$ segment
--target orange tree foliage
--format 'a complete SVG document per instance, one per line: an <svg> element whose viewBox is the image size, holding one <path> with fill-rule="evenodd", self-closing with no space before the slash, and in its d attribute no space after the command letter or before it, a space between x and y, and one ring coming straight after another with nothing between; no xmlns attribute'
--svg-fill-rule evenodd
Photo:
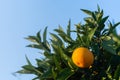
<svg viewBox="0 0 120 80"><path fill-rule="evenodd" d="M50 33L51 39L50 37L50 41L47 40L47 26L44 30L42 35L41 32L39 32L35 35L37 36L28 36L26 39L32 42L34 42L26 47L30 47L38 49L39 49L44 57L45 58L36 59L36 65L32 65L28 58L26 57L28 63L26 65L22 66L23 69L19 71L18 72L18 73L25 74L33 74L37 76L33 79L31 80L120 80L120 36L116 33L116 29L115 29L120 23L120 22L113 24L109 21L108 20L108 16L104 16L104 12L98 7L99 8L95 11L85 10L86 9L81 9L84 13L88 15L88 16L84 18L84 24L80 23L79 23L75 25L75 29L71 29L71 22L69 21L66 31L60 25L58 29L54 29L55 33ZM78 47L87 47L94 55L94 63L93 63L91 68L80 68L76 66L75 65L72 60L71 57L74 49ZM107 21L107 25L106 23Z"/></svg>

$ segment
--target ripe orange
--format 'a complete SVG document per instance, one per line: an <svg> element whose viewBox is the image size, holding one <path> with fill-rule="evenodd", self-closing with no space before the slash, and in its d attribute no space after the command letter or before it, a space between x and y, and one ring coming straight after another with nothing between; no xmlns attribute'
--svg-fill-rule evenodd
<svg viewBox="0 0 120 80"><path fill-rule="evenodd" d="M84 47L81 47L77 48L73 51L72 58L73 63L77 66L81 68L86 68L90 67L93 63L94 59L93 53L92 52L88 50L89 49Z"/></svg>

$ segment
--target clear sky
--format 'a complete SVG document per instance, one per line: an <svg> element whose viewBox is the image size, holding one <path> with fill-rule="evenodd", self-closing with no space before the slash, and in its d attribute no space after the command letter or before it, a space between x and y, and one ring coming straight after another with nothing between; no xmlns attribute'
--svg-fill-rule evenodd
<svg viewBox="0 0 120 80"><path fill-rule="evenodd" d="M34 35L40 30L41 30L47 26L48 26L49 33L50 32L52 32L54 28L57 28L59 24L60 25L64 27L66 27L67 24L69 19L71 19L72 25L73 25L82 21L83 21L83 17L86 16L79 10L82 9L97 10L97 4L104 10L105 14L110 16L109 18L111 21L118 22L120 21L120 8L119 10L120 4L120 0L73 0L75 1L71 0L0 0L0 80L32 80L30 79L34 76L28 75L17 75L16 77L11 74L22 68L20 67L26 63L25 55L27 55L32 62L33 63L35 63L35 58L40 58L39 51L40 50L37 50L25 47L29 42L23 38L26 37L29 35ZM120 27L117 28L117 29L120 34Z"/></svg>

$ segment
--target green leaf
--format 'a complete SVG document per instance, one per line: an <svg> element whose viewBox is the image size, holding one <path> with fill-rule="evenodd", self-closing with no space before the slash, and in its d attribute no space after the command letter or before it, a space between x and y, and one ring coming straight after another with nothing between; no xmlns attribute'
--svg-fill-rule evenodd
<svg viewBox="0 0 120 80"><path fill-rule="evenodd" d="M120 80L120 65L118 65L116 71L115 69L114 78L116 80Z"/></svg>
<svg viewBox="0 0 120 80"><path fill-rule="evenodd" d="M119 45L120 45L120 36L117 34L117 30L116 29L112 31L111 36L112 36L114 41Z"/></svg>
<svg viewBox="0 0 120 80"><path fill-rule="evenodd" d="M77 38L78 40L79 46L85 46L86 44L86 43L83 39L84 36L80 36L80 34L77 34Z"/></svg>
<svg viewBox="0 0 120 80"><path fill-rule="evenodd" d="M62 49L63 48L58 47L59 52L63 60L69 61L67 60L71 59L66 55Z"/></svg>
<svg viewBox="0 0 120 80"><path fill-rule="evenodd" d="M24 38L30 41L38 44L39 43L39 39L35 36L29 36L26 38Z"/></svg>
<svg viewBox="0 0 120 80"><path fill-rule="evenodd" d="M100 8L98 4L97 6L98 12L100 12Z"/></svg>
<svg viewBox="0 0 120 80"><path fill-rule="evenodd" d="M43 80L48 78L52 78L53 77L52 74L52 68L49 67L47 70L48 71L46 71L40 76Z"/></svg>
<svg viewBox="0 0 120 80"><path fill-rule="evenodd" d="M21 67L24 69L32 72L35 74L37 74L41 75L43 73L41 72L34 67L35 66L29 65L25 65Z"/></svg>
<svg viewBox="0 0 120 80"><path fill-rule="evenodd" d="M112 61L113 65L119 65L120 63L120 55L114 55L111 61Z"/></svg>
<svg viewBox="0 0 120 80"><path fill-rule="evenodd" d="M22 68L28 70L29 71L33 71L34 73L34 68L35 70L34 66L29 65L25 65L23 66L22 67Z"/></svg>
<svg viewBox="0 0 120 80"><path fill-rule="evenodd" d="M105 27L105 23L109 16L107 16L102 19L100 19L99 26L99 31L101 32Z"/></svg>
<svg viewBox="0 0 120 80"><path fill-rule="evenodd" d="M37 33L37 37L39 40L40 43L41 41L40 31L38 32Z"/></svg>
<svg viewBox="0 0 120 80"><path fill-rule="evenodd" d="M107 76L110 80L114 79L112 77L111 70L112 68L110 64L109 65L106 71Z"/></svg>
<svg viewBox="0 0 120 80"><path fill-rule="evenodd" d="M100 25L104 24L109 17L110 16L108 16L104 17L100 22Z"/></svg>
<svg viewBox="0 0 120 80"><path fill-rule="evenodd" d="M46 43L41 44L44 46L45 50L47 50L49 53L51 50L51 49L50 45L48 41L46 41Z"/></svg>
<svg viewBox="0 0 120 80"><path fill-rule="evenodd" d="M100 18L99 24L100 30L104 29L105 25L104 27L105 24L104 24L107 20L109 17L110 16L107 16L105 17L101 19Z"/></svg>
<svg viewBox="0 0 120 80"><path fill-rule="evenodd" d="M94 20L95 22L97 20L96 15L95 16L94 12L92 12L92 17Z"/></svg>
<svg viewBox="0 0 120 80"><path fill-rule="evenodd" d="M44 30L43 37L43 42L46 43L46 39L47 33L47 26Z"/></svg>
<svg viewBox="0 0 120 80"><path fill-rule="evenodd" d="M62 27L60 25L58 29L54 29L55 32L56 30L56 32L65 34L65 33Z"/></svg>
<svg viewBox="0 0 120 80"><path fill-rule="evenodd" d="M61 68L60 65L61 67L60 58L57 58L60 56L54 55L53 58L56 68L56 69L60 71L61 69Z"/></svg>
<svg viewBox="0 0 120 80"><path fill-rule="evenodd" d="M51 59L53 55L53 54L46 51L44 51L44 54L45 58Z"/></svg>
<svg viewBox="0 0 120 80"><path fill-rule="evenodd" d="M63 30L59 29L55 29L54 31L58 32L58 34L65 42L72 43L73 42L72 38L67 35Z"/></svg>
<svg viewBox="0 0 120 80"><path fill-rule="evenodd" d="M86 25L90 27L90 28L94 28L98 26L95 25L95 21L92 19L94 18L88 17L83 19L86 21Z"/></svg>
<svg viewBox="0 0 120 80"><path fill-rule="evenodd" d="M62 40L55 34L51 33L52 40L51 40L53 44L55 44L60 46L64 46Z"/></svg>
<svg viewBox="0 0 120 80"><path fill-rule="evenodd" d="M27 56L25 56L27 61L28 65L32 66L31 62L30 61Z"/></svg>
<svg viewBox="0 0 120 80"><path fill-rule="evenodd" d="M48 52L52 51L51 50L50 45L47 40L46 43L43 42L39 45L43 47L43 51L44 50Z"/></svg>
<svg viewBox="0 0 120 80"><path fill-rule="evenodd" d="M59 47L58 50L60 54L61 58L67 66L68 66L72 69L76 68L76 67L73 63L71 59L67 54L68 53L64 54L66 53L62 50L63 49Z"/></svg>
<svg viewBox="0 0 120 80"><path fill-rule="evenodd" d="M55 43L51 45L55 54L58 53L58 45L56 43L55 41Z"/></svg>
<svg viewBox="0 0 120 80"><path fill-rule="evenodd" d="M116 49L115 51L114 41L110 38L112 37L106 36L105 39L107 39L102 42L102 47L107 51L112 54L116 55Z"/></svg>
<svg viewBox="0 0 120 80"><path fill-rule="evenodd" d="M88 37L89 41L91 41L98 27L95 27L95 28L89 31Z"/></svg>
<svg viewBox="0 0 120 80"><path fill-rule="evenodd" d="M44 49L42 45L32 44L25 46L28 47L39 49Z"/></svg>
<svg viewBox="0 0 120 80"><path fill-rule="evenodd" d="M52 67L52 73L54 80L56 80L57 74L56 70L55 72L55 67Z"/></svg>
<svg viewBox="0 0 120 80"><path fill-rule="evenodd" d="M101 21L104 13L103 14L103 10L99 11L98 10L98 14L96 14L97 18L97 22Z"/></svg>
<svg viewBox="0 0 120 80"><path fill-rule="evenodd" d="M34 72L24 69L19 71L15 72L17 73L24 74L34 74Z"/></svg>
<svg viewBox="0 0 120 80"><path fill-rule="evenodd" d="M67 80L70 76L74 74L74 72L72 72L70 68L66 68L62 70L61 70L58 75L57 78L57 80Z"/></svg>
<svg viewBox="0 0 120 80"><path fill-rule="evenodd" d="M48 69L49 66L50 68L50 65L47 61L36 59L38 68L41 72Z"/></svg>
<svg viewBox="0 0 120 80"><path fill-rule="evenodd" d="M113 25L113 31L120 23L120 22L117 23Z"/></svg>
<svg viewBox="0 0 120 80"><path fill-rule="evenodd" d="M81 9L83 12L91 16L92 15L92 11L87 10L83 9Z"/></svg>
<svg viewBox="0 0 120 80"><path fill-rule="evenodd" d="M113 23L109 22L109 30L107 35L110 35L112 32L113 34L113 32L115 29L120 23L120 22L117 23L113 25L111 24Z"/></svg>
<svg viewBox="0 0 120 80"><path fill-rule="evenodd" d="M67 34L70 38L70 30L71 26L71 22L70 19L67 27Z"/></svg>

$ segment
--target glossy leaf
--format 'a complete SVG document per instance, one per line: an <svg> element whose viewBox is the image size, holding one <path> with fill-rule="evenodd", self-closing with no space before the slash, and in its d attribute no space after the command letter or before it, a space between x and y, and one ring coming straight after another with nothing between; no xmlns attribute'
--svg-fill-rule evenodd
<svg viewBox="0 0 120 80"><path fill-rule="evenodd" d="M107 35L110 35L112 32L113 34L113 32L115 29L120 23L120 22L117 23L113 25L110 21L109 24L109 30Z"/></svg>
<svg viewBox="0 0 120 80"><path fill-rule="evenodd" d="M36 67L29 65L25 65L21 67L24 69L32 72L35 74L37 74L41 75L43 73L38 70L34 68Z"/></svg>
<svg viewBox="0 0 120 80"><path fill-rule="evenodd" d="M47 26L44 30L43 37L43 42L46 43L47 31Z"/></svg>
<svg viewBox="0 0 120 80"><path fill-rule="evenodd" d="M39 49L43 49L43 47L44 46L35 44L32 44L25 46L28 47Z"/></svg>
<svg viewBox="0 0 120 80"><path fill-rule="evenodd" d="M17 73L24 74L34 74L34 72L24 69L23 70L17 71Z"/></svg>
<svg viewBox="0 0 120 80"><path fill-rule="evenodd" d="M29 36L26 38L24 38L30 41L35 43L39 43L39 39L35 36Z"/></svg>
<svg viewBox="0 0 120 80"><path fill-rule="evenodd" d="M88 36L89 41L91 41L98 27L95 27L95 28L89 31Z"/></svg>
<svg viewBox="0 0 120 80"><path fill-rule="evenodd" d="M41 37L40 32L41 31L37 32L37 37L39 40L40 43L41 41Z"/></svg>
<svg viewBox="0 0 120 80"><path fill-rule="evenodd" d="M51 39L52 42L61 46L63 46L63 43L61 39L55 34L51 33L52 41Z"/></svg>

